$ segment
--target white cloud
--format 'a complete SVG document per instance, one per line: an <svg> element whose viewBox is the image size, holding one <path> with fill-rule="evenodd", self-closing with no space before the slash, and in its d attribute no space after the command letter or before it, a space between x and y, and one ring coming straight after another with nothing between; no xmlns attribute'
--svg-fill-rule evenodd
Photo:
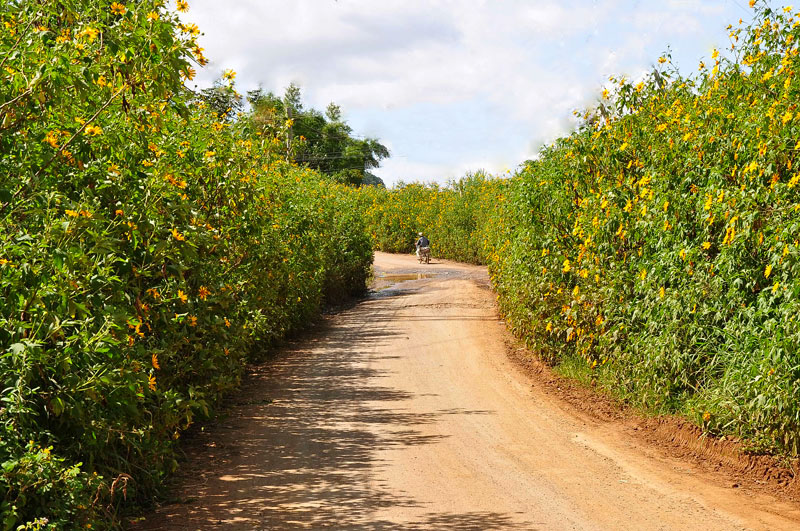
<svg viewBox="0 0 800 531"><path fill-rule="evenodd" d="M608 74L642 75L670 43L690 52L693 59L707 53L707 35L711 33L724 43L724 25L741 15L731 0L641 2L636 0L586 0L426 1L394 0L193 0L188 19L197 23L206 33L201 42L213 63L198 78L206 85L226 67L236 70L241 91L263 84L266 89L280 91L292 81L302 85L308 103L319 108L333 100L342 105L357 133L375 135L393 144L394 151L406 157L387 161L379 173L391 181L409 174L455 176L466 168L486 167L495 171L534 155L536 145L568 130L571 111L595 101ZM437 142L431 142L429 131L435 131ZM419 114L422 108L430 109L427 116ZM478 113L464 118L461 112Z"/></svg>

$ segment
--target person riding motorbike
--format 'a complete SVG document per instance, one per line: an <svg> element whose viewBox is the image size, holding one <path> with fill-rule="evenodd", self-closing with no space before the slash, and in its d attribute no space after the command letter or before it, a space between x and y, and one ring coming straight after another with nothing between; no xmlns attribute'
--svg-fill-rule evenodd
<svg viewBox="0 0 800 531"><path fill-rule="evenodd" d="M424 247L430 247L430 243L428 239L424 236L422 232L418 232L418 238L415 243L416 251L416 255L419 260L420 254L420 249Z"/></svg>

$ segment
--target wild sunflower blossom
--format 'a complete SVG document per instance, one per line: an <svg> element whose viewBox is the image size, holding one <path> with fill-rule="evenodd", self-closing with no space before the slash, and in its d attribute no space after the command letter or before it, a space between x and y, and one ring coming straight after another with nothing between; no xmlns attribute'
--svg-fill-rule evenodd
<svg viewBox="0 0 800 531"><path fill-rule="evenodd" d="M102 128L100 126L92 124L87 125L83 133L87 136L92 136L92 137L101 135L103 132Z"/></svg>
<svg viewBox="0 0 800 531"><path fill-rule="evenodd" d="M110 8L112 13L116 15L124 15L127 11L126 7L124 5L117 2L113 2Z"/></svg>

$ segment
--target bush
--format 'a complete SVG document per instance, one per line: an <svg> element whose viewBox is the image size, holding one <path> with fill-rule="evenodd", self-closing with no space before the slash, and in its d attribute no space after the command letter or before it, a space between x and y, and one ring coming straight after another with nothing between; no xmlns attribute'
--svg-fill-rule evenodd
<svg viewBox="0 0 800 531"><path fill-rule="evenodd" d="M713 433L727 433L747 438L757 449L793 455L800 453L800 324L797 319L800 290L800 175L797 157L800 135L798 68L800 64L800 13L759 7L753 25L730 29L731 59L714 52L712 65L702 65L697 77L682 78L665 55L650 76L638 83L619 80L614 94L605 93L598 108L585 112L578 130L543 150L537 160L526 163L510 181L491 181L477 175L443 188L414 184L387 191L364 190L369 230L378 249L408 253L418 229L430 234L435 254L488 265L501 310L513 332L550 363L585 367L586 375L631 402L657 412L680 412Z"/></svg>
<svg viewBox="0 0 800 531"><path fill-rule="evenodd" d="M175 439L199 416L206 416L220 397L237 386L249 353L308 323L323 303L363 289L373 254L351 190L284 162L278 151L284 140L255 134L244 123L223 122L181 84L194 74L189 61L205 62L195 40L196 28L183 25L156 0L125 4L86 2L10 3L0 10L2 62L9 79L0 89L0 300L0 372L3 388L0 490L4 528L74 528L76 523L114 525L126 502L152 495L166 474L175 469Z"/></svg>
<svg viewBox="0 0 800 531"><path fill-rule="evenodd" d="M761 448L796 455L800 449L800 373L798 312L800 235L797 154L798 36L797 14L763 8L752 27L731 29L732 60L719 56L695 78L682 78L670 68L656 71L638 85L620 80L615 96L609 96L572 136L557 141L524 167L510 187L508 202L500 213L506 231L491 244L496 251L490 264L501 306L515 332L552 363L579 357L595 378L631 401L658 411L680 411L710 431L747 437Z"/></svg>
<svg viewBox="0 0 800 531"><path fill-rule="evenodd" d="M484 244L488 237L488 232L496 229L488 223L495 222L488 214L496 210L502 199L508 181L477 172L442 187L436 184L401 184L393 189L362 187L360 193L366 220L376 249L389 252L413 252L418 232L422 232L430 239L434 256L472 263L483 264L486 258Z"/></svg>

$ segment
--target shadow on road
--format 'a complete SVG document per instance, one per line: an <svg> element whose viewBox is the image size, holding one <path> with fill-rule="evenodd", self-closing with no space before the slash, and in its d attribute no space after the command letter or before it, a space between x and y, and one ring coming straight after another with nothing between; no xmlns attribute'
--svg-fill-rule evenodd
<svg viewBox="0 0 800 531"><path fill-rule="evenodd" d="M385 374L368 363L386 356L378 351L397 335L384 319L366 319L364 310L358 306L337 316L331 326L285 350L278 358L259 368L255 375L246 382L228 417L198 436L188 448L189 460L181 470L174 493L177 501L163 507L130 529L299 529L303 528L368 529L531 529L530 524L518 525L520 516L488 512L474 512L459 514L427 513L415 523L380 521L374 516L377 510L395 507L416 507L424 510L424 504L404 493L391 491L379 481L382 464L377 456L381 450L436 444L443 436L424 435L418 428L450 415L487 415L492 411L443 409L421 414L405 412L400 403L413 397L407 392L382 385ZM368 300L370 315L391 315L388 300Z"/></svg>

